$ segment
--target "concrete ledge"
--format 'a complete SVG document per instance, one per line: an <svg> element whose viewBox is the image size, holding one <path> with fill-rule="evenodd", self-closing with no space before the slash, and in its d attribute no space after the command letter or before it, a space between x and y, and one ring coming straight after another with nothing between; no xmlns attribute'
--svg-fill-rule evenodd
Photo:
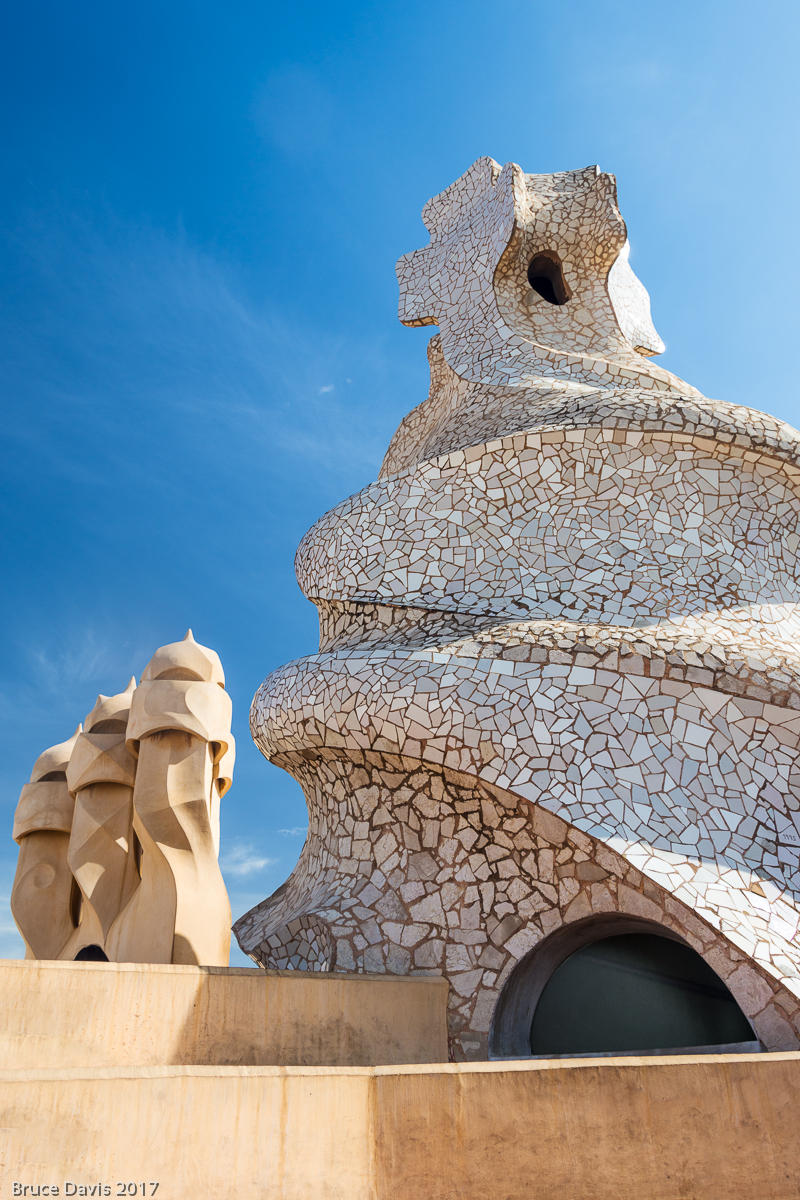
<svg viewBox="0 0 800 1200"><path fill-rule="evenodd" d="M0 960L0 1064L8 1068L112 1067L184 1064L237 1065L364 1065L447 1061L446 1011L448 984L441 978L322 974L181 966Z"/></svg>
<svg viewBox="0 0 800 1200"><path fill-rule="evenodd" d="M12 1072L0 1072L0 1126L3 1130L2 1197L13 1195L13 1183L59 1186L105 1184L116 1194L116 1181L155 1181L164 1200L211 1196L224 1200L546 1200L561 1197L597 1200L780 1200L800 1194L800 1163L796 1115L800 1098L800 1053L612 1059L371 1068L227 1068L191 1067Z"/></svg>

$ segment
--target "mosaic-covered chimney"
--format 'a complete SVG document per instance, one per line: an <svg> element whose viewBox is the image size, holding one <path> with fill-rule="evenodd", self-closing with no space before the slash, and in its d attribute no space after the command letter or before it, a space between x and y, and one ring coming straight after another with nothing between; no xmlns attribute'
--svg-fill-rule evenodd
<svg viewBox="0 0 800 1200"><path fill-rule="evenodd" d="M264 755L299 780L309 804L309 835L291 879L235 926L241 946L264 967L444 975L450 980L450 1038L454 1058L579 1051L580 997L621 996L644 1049L759 1043L766 1049L797 1048L800 1019L797 886L800 819L798 629L798 433L761 412L707 399L651 360L663 347L651 321L647 294L629 266L626 227L617 206L615 179L595 168L538 176L484 157L422 210L430 244L398 261L401 321L439 326L429 346L431 393L401 422L375 482L324 515L302 540L296 562L299 585L320 611L320 651L270 674L254 699L251 730ZM658 1002L636 1004L632 976L654 987ZM667 1013L666 986L682 998L685 1021ZM588 1050L638 1048L591 1042L601 1034L584 1030Z"/></svg>

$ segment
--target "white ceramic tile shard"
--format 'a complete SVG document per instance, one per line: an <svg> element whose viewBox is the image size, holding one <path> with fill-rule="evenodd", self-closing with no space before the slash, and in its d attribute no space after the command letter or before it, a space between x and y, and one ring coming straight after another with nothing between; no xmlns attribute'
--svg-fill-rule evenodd
<svg viewBox="0 0 800 1200"><path fill-rule="evenodd" d="M485 1058L489 1026L503 985L518 961L555 929L597 913L617 912L652 920L684 937L721 975L768 1050L800 1046L800 770L799 539L800 434L763 412L711 400L650 361L663 347L651 322L648 295L632 272L614 178L595 169L538 176L482 158L422 211L431 242L398 261L401 321L440 327L429 348L431 392L399 425L377 481L326 514L305 536L297 554L297 579L320 613L320 652L271 673L254 697L252 732L264 755L297 777L308 799L309 834L296 869L282 889L240 919L235 929L242 948L267 967L444 974L451 983L450 1038L454 1058Z"/></svg>

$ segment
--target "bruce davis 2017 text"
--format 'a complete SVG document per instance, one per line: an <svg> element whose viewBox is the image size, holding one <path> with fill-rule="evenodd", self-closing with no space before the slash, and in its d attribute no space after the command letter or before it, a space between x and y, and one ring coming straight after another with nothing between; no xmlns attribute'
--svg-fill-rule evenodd
<svg viewBox="0 0 800 1200"><path fill-rule="evenodd" d="M159 1183L155 1181L116 1181L110 1184L100 1181L86 1183L67 1180L61 1183L29 1184L13 1181L11 1195L15 1197L141 1197L154 1197L158 1191Z"/></svg>

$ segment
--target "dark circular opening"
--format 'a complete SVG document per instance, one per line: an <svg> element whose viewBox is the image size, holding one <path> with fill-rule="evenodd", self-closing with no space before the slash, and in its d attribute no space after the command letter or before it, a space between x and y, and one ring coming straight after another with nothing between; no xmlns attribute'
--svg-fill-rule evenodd
<svg viewBox="0 0 800 1200"><path fill-rule="evenodd" d="M527 277L531 288L539 295L549 303L555 305L564 305L570 298L570 292L565 281L561 261L558 255L553 250L537 253L530 261L527 272Z"/></svg>
<svg viewBox="0 0 800 1200"><path fill-rule="evenodd" d="M737 1043L753 1040L753 1032L727 988L703 959L687 945L649 933L629 933L600 939L572 953L551 975L536 1006L530 1032L530 1053L537 1055L669 1049Z"/></svg>
<svg viewBox="0 0 800 1200"><path fill-rule="evenodd" d="M74 961L109 961L105 953L102 948L96 945L87 945L80 950L76 955Z"/></svg>

